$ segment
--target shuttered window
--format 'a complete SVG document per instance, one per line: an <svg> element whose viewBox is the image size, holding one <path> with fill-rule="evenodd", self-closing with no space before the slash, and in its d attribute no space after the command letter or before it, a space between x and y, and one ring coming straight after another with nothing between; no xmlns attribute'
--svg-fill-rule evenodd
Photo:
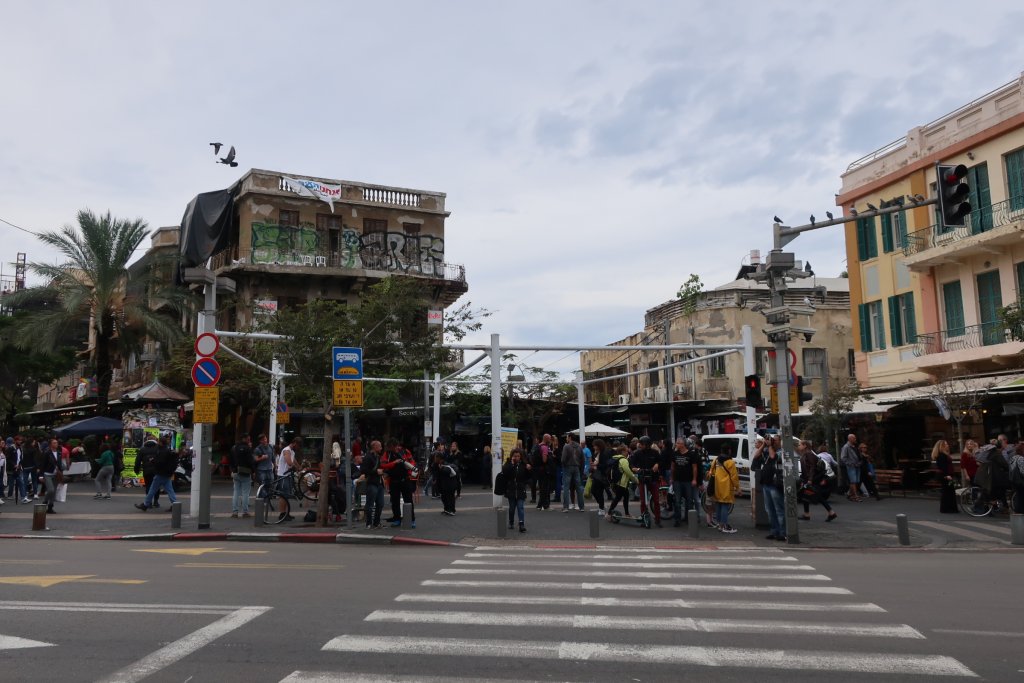
<svg viewBox="0 0 1024 683"><path fill-rule="evenodd" d="M1024 148L1006 155L1005 159L1007 179L1007 186L1010 204L1010 210L1013 211L1024 209Z"/></svg>
<svg viewBox="0 0 1024 683"><path fill-rule="evenodd" d="M868 352L875 350L881 350L886 348L882 304L881 300L859 305L858 311L860 328L861 351Z"/></svg>
<svg viewBox="0 0 1024 683"><path fill-rule="evenodd" d="M914 301L912 292L888 298L889 308L890 337L893 347L916 343L916 327Z"/></svg>
<svg viewBox="0 0 1024 683"><path fill-rule="evenodd" d="M942 291L946 330L947 337L957 337L964 335L964 316L961 285L960 280L942 284Z"/></svg>
<svg viewBox="0 0 1024 683"><path fill-rule="evenodd" d="M876 231L874 217L870 218L857 219L856 227L858 251L859 260L864 261L878 256Z"/></svg>

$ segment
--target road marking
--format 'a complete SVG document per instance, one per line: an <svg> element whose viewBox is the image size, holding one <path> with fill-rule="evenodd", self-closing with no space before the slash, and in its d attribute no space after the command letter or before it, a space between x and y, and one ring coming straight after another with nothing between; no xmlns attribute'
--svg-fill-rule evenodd
<svg viewBox="0 0 1024 683"><path fill-rule="evenodd" d="M177 568L201 568L224 569L299 569L322 570L336 570L344 567L344 565L338 564L258 564L260 563L248 564L214 563L185 563L173 565Z"/></svg>
<svg viewBox="0 0 1024 683"><path fill-rule="evenodd" d="M726 609L772 611L829 612L870 612L883 613L887 611L874 603L831 603L811 602L807 603L692 600L666 598L656 599L646 599L584 596L578 597L520 595L516 597L516 604L535 605L554 605L680 609ZM466 603L507 605L509 595L407 594L396 596L395 602L410 602L452 604Z"/></svg>
<svg viewBox="0 0 1024 683"><path fill-rule="evenodd" d="M56 644L10 636L0 634L0 651L8 650L34 648L41 647L50 647Z"/></svg>
<svg viewBox="0 0 1024 683"><path fill-rule="evenodd" d="M673 646L610 643L521 641L502 639L439 639L435 637L395 637L387 636L387 654L449 655L493 658L508 657L514 661L523 658L554 660L611 662L640 661L653 665L687 665L760 669L831 671L866 673L937 675L977 677L975 673L952 657L896 653L838 653L831 651L795 650L781 648L763 649L727 647ZM326 651L380 654L383 636L342 635L333 639L322 647Z"/></svg>
<svg viewBox="0 0 1024 683"><path fill-rule="evenodd" d="M223 615L231 613L241 608L240 606L198 605L181 605L169 606L165 604L137 604L115 603L19 601L18 601L1 601L0 609L10 610L43 611L75 611L136 613L160 610L167 612L187 614L212 614Z"/></svg>
<svg viewBox="0 0 1024 683"><path fill-rule="evenodd" d="M62 560L40 560L18 559L0 559L0 564L7 564L32 565L55 564L62 563Z"/></svg>
<svg viewBox="0 0 1024 683"><path fill-rule="evenodd" d="M1008 527L1003 527L992 524L986 524L981 522L963 521L959 521L958 524L973 527L993 534L997 534L1000 536L1008 536L1010 532Z"/></svg>
<svg viewBox="0 0 1024 683"><path fill-rule="evenodd" d="M695 591L714 592L770 593L852 595L852 591L845 588L828 586L783 586L721 585L673 584L640 584L630 583L628 589L634 591L691 592ZM572 583L550 582L529 582L530 589L577 590L591 591L596 590L608 590L621 594L625 585L621 583L596 583L592 582ZM508 588L510 584L506 581L436 580L424 580L419 585L426 586L466 587L479 588Z"/></svg>
<svg viewBox="0 0 1024 683"><path fill-rule="evenodd" d="M169 666L272 609L271 607L261 607L253 606L240 608L224 616L211 624L201 628L121 669L102 681L104 683L136 683Z"/></svg>
<svg viewBox="0 0 1024 683"><path fill-rule="evenodd" d="M536 614L523 614L500 612L375 610L364 619L368 622L414 624L496 626L520 626L607 630L634 630L721 633L761 633L831 635L854 637L870 637L924 639L925 635L905 624L860 624L814 623L799 621L724 619L676 617L636 617L612 615Z"/></svg>
<svg viewBox="0 0 1024 683"><path fill-rule="evenodd" d="M60 576L10 576L0 577L0 584L27 585L42 587L50 587L58 584L92 578L96 575L62 575Z"/></svg>
<svg viewBox="0 0 1024 683"><path fill-rule="evenodd" d="M912 525L925 527L975 540L1008 544L1007 541L966 529L963 529L949 525L935 522L921 521L913 521Z"/></svg>
<svg viewBox="0 0 1024 683"><path fill-rule="evenodd" d="M450 676L440 677L412 675L408 676L368 674L364 673L296 671L280 681L280 683L452 683L456 681L460 683L541 683L537 681L528 681L517 679L466 678L462 677L454 678Z"/></svg>
<svg viewBox="0 0 1024 683"><path fill-rule="evenodd" d="M1024 638L1024 633L1016 632L985 631L981 630L954 629L930 629L935 633L959 634L986 637L1001 637Z"/></svg>
<svg viewBox="0 0 1024 683"><path fill-rule="evenodd" d="M264 550L225 550L221 548L177 548L173 549L134 549L133 552L137 552L199 556L211 553L230 554L265 554L270 551Z"/></svg>
<svg viewBox="0 0 1024 683"><path fill-rule="evenodd" d="M130 585L137 585L147 583L148 580L115 579L114 579L91 578L89 579L83 579L77 582L82 583L107 584Z"/></svg>
<svg viewBox="0 0 1024 683"><path fill-rule="evenodd" d="M599 559L644 560L677 559L677 556L669 555L650 554L626 556L619 556L608 554L561 554L557 555L551 554L551 559ZM796 562L797 558L790 556L744 556L741 561L788 562ZM525 559L521 553L466 553L463 557L474 558L495 558L500 557Z"/></svg>
<svg viewBox="0 0 1024 683"><path fill-rule="evenodd" d="M691 572L644 572L628 571L629 578L670 579L699 578L704 579L728 579L788 581L832 581L828 576L817 574L799 574L791 575L767 573ZM612 577L623 577L624 571L537 570L516 568L505 569L481 569L459 568L438 570L436 574L461 575L512 574L520 575L561 576L568 574L575 576ZM765 588L767 592L773 588Z"/></svg>
<svg viewBox="0 0 1024 683"><path fill-rule="evenodd" d="M785 571L815 571L814 567L807 565L783 565L712 563L631 562L565 562L536 560L525 558L519 561L495 560L455 560L450 564L457 565L467 565L502 566L510 568L522 566L541 566L569 568L574 567L600 567L650 569L719 569L742 570L766 570L777 569Z"/></svg>
<svg viewBox="0 0 1024 683"><path fill-rule="evenodd" d="M620 553L628 554L645 553L708 554L718 555L724 553L783 553L781 549L761 548L752 545L748 547L709 548L670 548L646 547L624 548L609 546L596 546L592 548L582 547L554 547L514 546L510 547L500 546L478 546L473 549L479 551L497 551L508 552L517 551L524 554L531 553L585 552Z"/></svg>

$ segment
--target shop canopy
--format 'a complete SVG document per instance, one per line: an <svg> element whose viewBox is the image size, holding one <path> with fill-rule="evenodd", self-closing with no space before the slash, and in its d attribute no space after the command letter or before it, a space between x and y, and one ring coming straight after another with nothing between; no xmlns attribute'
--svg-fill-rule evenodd
<svg viewBox="0 0 1024 683"><path fill-rule="evenodd" d="M584 427L586 437L624 437L629 435L629 433L613 427L605 425L601 423L596 422ZM580 430L578 428L567 433L574 435L579 435Z"/></svg>
<svg viewBox="0 0 1024 683"><path fill-rule="evenodd" d="M56 435L60 438L81 437L79 436L110 434L120 434L123 428L122 421L102 416L95 416L65 425L55 430Z"/></svg>

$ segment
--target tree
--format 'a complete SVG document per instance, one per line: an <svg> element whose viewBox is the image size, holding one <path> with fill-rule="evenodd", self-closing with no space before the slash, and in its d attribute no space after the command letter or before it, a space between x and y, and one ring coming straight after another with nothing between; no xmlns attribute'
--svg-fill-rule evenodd
<svg viewBox="0 0 1024 683"><path fill-rule="evenodd" d="M31 392L37 384L50 384L73 369L75 361L73 348L61 347L49 353L43 352L36 349L22 350L15 345L12 340L13 333L19 325L23 312L13 317L0 317L0 424L4 425L3 433L13 432L15 415L30 407L34 402Z"/></svg>
<svg viewBox="0 0 1024 683"><path fill-rule="evenodd" d="M828 443L835 453L840 452L840 434L857 400L870 400L870 396L862 394L856 384L844 378L832 377L827 384L829 390L813 400L810 407L811 415L802 438Z"/></svg>
<svg viewBox="0 0 1024 683"><path fill-rule="evenodd" d="M504 412L508 424L526 428L535 441L538 440L551 420L564 412L567 404L577 396L576 388L574 384L560 380L558 373L534 366L523 365L514 354L505 354L502 360L504 366L515 365L522 373L527 384L509 384L506 389L507 406ZM491 369L488 365L477 375L482 381L490 379Z"/></svg>
<svg viewBox="0 0 1024 683"><path fill-rule="evenodd" d="M21 348L51 351L65 329L87 323L89 330L89 357L97 382L97 414L106 414L115 351L125 358L142 350L142 345L147 336L168 345L182 335L178 319L152 310L149 302L155 297L176 313L185 308L188 297L184 290L160 287L153 277L154 267L134 278L129 278L128 263L149 232L143 219L128 220L115 218L109 213L98 216L89 210L80 210L77 216L78 228L68 225L61 230L43 233L38 237L44 244L57 250L65 260L59 264L30 263L27 268L46 282L7 296L11 305L49 304L31 312L20 321L16 341Z"/></svg>
<svg viewBox="0 0 1024 683"><path fill-rule="evenodd" d="M957 376L951 371L941 371L934 375L935 383L923 392L923 397L930 399L935 405L940 415L955 423L960 453L965 449L962 429L964 421L982 407L985 397L991 388L998 384L999 378L986 378Z"/></svg>

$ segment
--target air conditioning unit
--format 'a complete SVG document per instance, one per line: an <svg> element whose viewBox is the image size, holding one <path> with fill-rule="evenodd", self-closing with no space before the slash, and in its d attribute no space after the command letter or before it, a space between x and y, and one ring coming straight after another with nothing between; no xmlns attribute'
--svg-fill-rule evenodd
<svg viewBox="0 0 1024 683"><path fill-rule="evenodd" d="M621 405L625 405L630 403L631 398L631 394L620 394L618 397L618 403Z"/></svg>
<svg viewBox="0 0 1024 683"><path fill-rule="evenodd" d="M655 389L655 400L658 402L666 402L668 399L667 391L666 387L660 386Z"/></svg>
<svg viewBox="0 0 1024 683"><path fill-rule="evenodd" d="M690 394L690 388L689 384L674 384L673 387L673 393L676 398L688 398Z"/></svg>
<svg viewBox="0 0 1024 683"><path fill-rule="evenodd" d="M653 401L655 392L653 387L646 387L643 391L643 397L645 401Z"/></svg>

